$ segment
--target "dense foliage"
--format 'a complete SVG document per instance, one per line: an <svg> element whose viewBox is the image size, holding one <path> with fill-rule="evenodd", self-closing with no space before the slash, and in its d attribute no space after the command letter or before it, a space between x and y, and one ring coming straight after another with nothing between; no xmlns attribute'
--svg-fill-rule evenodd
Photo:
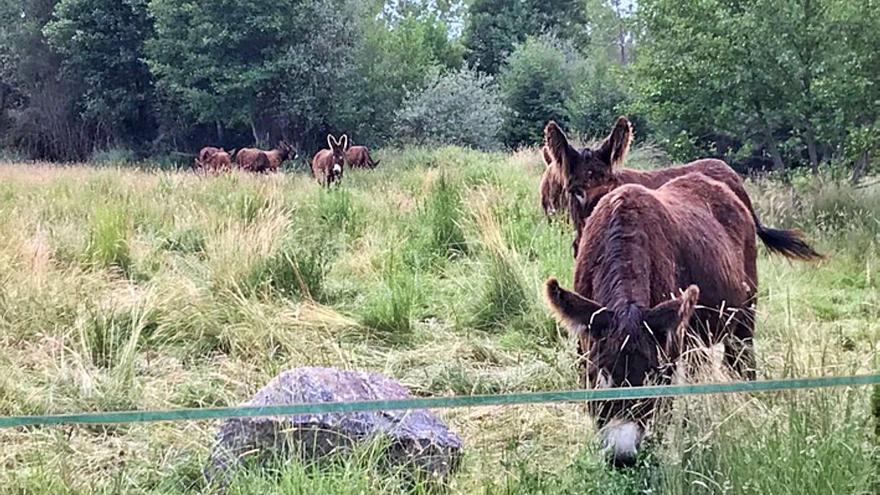
<svg viewBox="0 0 880 495"><path fill-rule="evenodd" d="M194 0L0 0L0 145L40 159L78 160L103 150L126 148L140 156L193 151L205 144L221 144L230 148L289 139L306 155L317 150L327 132L347 132L358 142L375 146L409 140L465 143L477 147L535 145L545 120L556 119L583 137L604 135L613 118L624 113L636 118L638 138L654 140L680 161L709 155L722 157L743 168L818 168L828 163L845 163L855 179L867 172L879 149L880 67L880 1L851 2L843 0L724 1L626 0L399 0L358 2L353 0L259 0L202 2ZM494 91L477 72L491 76L499 86L503 123L488 117L473 143L445 132L461 125L460 114L477 99L495 109ZM433 128L413 128L436 99L438 105ZM469 96L454 88L459 82L484 88Z"/></svg>

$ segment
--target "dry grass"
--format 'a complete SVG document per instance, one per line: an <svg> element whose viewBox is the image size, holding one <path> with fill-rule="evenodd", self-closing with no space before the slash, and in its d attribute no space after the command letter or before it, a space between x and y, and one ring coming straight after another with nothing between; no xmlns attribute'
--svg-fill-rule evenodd
<svg viewBox="0 0 880 495"><path fill-rule="evenodd" d="M422 396L564 389L577 386L572 342L545 310L539 294L547 275L571 280L570 234L564 225L547 225L537 205L537 182L543 166L535 149L506 156L444 148L389 152L376 172L352 171L341 191L323 191L304 175L197 177L193 174L0 163L0 414L221 406L240 403L281 370L310 364L376 370L397 378ZM639 469L621 473L607 469L593 442L593 425L581 405L568 404L478 408L440 412L465 439L466 461L450 487L453 493L867 493L873 489L874 455L867 392L843 390L745 396L705 397L676 401L657 445ZM854 190L820 179L791 189L772 182L749 184L766 225L802 227L831 258L817 267L761 255L757 329L760 376L770 378L867 372L875 370L880 311L877 277L880 190ZM82 428L37 428L0 431L0 493L170 493L199 491L199 474L213 439L214 422ZM291 465L276 473L252 472L236 482L237 493L399 492L402 488L356 462L319 474ZM684 381L728 380L719 368L708 368ZM648 149L631 156L649 166L658 158Z"/></svg>

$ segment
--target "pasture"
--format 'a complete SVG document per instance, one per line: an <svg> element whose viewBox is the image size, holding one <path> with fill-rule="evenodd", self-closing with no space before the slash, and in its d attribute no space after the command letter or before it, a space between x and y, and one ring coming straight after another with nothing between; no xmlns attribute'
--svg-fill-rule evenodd
<svg viewBox="0 0 880 495"><path fill-rule="evenodd" d="M538 185L544 165L536 149L502 155L450 148L378 149L376 170L347 170L339 188L324 189L302 171L257 176L239 172L205 178L186 172L0 163L0 415L221 406L241 403L280 371L305 364L382 371L424 396L556 390L578 387L574 343L552 318L541 297L542 283L551 275L571 287L573 233L564 216L548 224L539 203ZM702 397L676 400L668 426L636 469L615 471L598 454L592 422L582 404L474 408L439 412L466 441L463 466L447 487L450 493L724 493L785 494L874 493L880 488L880 461L870 389L839 389L744 396ZM855 189L827 173L789 181L749 180L747 186L764 225L801 229L829 259L819 264L796 263L760 250L757 337L758 379L875 372L880 310L878 241L880 237L880 186ZM0 430L0 493L210 493L200 480L217 422L79 428L61 427ZM419 493L436 489L385 471L371 460L377 444L324 468L287 464L241 471L228 493ZM633 151L627 165L648 168L665 164L651 148ZM718 369L703 369L701 380L726 380Z"/></svg>

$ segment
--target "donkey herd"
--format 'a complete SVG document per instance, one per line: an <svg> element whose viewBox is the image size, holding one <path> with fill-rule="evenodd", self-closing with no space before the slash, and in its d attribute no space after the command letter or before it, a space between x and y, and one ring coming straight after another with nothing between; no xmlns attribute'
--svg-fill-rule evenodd
<svg viewBox="0 0 880 495"><path fill-rule="evenodd" d="M555 121L545 125L542 153L546 168L540 184L541 205L550 220L557 211L567 209L574 229L574 291L563 289L554 277L546 281L544 288L547 305L576 338L582 386L596 388L626 387L671 383L683 355L690 350L723 345L725 365L745 379L755 380L754 321L758 282L756 237L760 239L769 251L797 260L814 261L824 258L805 241L802 232L769 228L760 223L740 176L720 159L704 159L665 169L646 171L621 168L633 140L632 126L624 116L619 118L610 134L596 148L575 148ZM590 403L589 409L601 430L604 446L616 466L632 465L660 402L655 399ZM283 161L297 157L292 147L282 141L275 150L241 149L237 154L206 147L195 162L199 168L212 171L227 170L233 167L255 172L277 171ZM351 146L345 134L338 140L330 134L327 147L313 156L311 167L313 178L328 186L341 180L345 166L374 169L378 164L363 146Z"/></svg>
<svg viewBox="0 0 880 495"><path fill-rule="evenodd" d="M250 172L258 173L277 172L285 161L296 159L298 155L295 149L285 141L280 141L274 150L266 151L255 148L245 148L228 152L222 148L212 147L204 147L199 153L195 161L195 169L204 172L220 172L229 171L235 168ZM328 186L341 180L345 164L354 168L372 169L377 167L380 161L372 159L367 146L351 146L346 134L337 140L334 135L327 135L327 141L329 148L321 150L314 155L311 164L312 175L319 183Z"/></svg>

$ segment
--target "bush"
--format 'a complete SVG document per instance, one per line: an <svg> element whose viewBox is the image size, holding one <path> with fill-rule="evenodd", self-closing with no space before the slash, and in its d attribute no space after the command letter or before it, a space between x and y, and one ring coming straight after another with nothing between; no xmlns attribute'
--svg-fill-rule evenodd
<svg viewBox="0 0 880 495"><path fill-rule="evenodd" d="M577 54L571 45L558 40L550 35L544 35L540 37L531 37L517 48L508 58L500 79L502 95L507 111L501 132L504 143L512 147L538 144L542 140L544 126L548 120L555 120L563 125L567 125L567 114L564 103L572 94L577 73L582 70L583 58Z"/></svg>
<svg viewBox="0 0 880 495"><path fill-rule="evenodd" d="M399 140L419 143L448 144L464 146L487 150L499 148L498 134L501 127L503 110L498 91L491 77L470 69L465 68L445 75L433 75L427 82L425 89L409 97L397 115L396 129Z"/></svg>

